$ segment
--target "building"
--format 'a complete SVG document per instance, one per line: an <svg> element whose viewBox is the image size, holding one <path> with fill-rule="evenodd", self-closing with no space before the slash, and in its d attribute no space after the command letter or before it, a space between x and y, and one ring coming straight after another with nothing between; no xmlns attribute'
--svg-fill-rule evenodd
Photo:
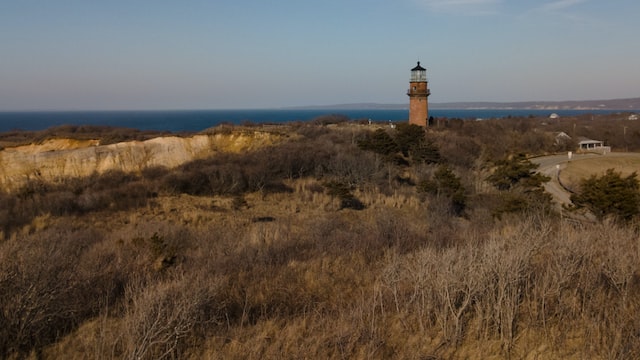
<svg viewBox="0 0 640 360"><path fill-rule="evenodd" d="M592 152L604 154L611 152L610 146L605 146L603 141L594 140L581 137L578 143L579 146L578 151L581 152Z"/></svg>
<svg viewBox="0 0 640 360"><path fill-rule="evenodd" d="M428 97L430 94L426 74L426 69L421 66L418 60L417 66L411 69L410 87L406 94L410 97L409 104L409 123L425 127L428 125Z"/></svg>
<svg viewBox="0 0 640 360"><path fill-rule="evenodd" d="M556 134L555 139L555 145L560 147L564 147L569 144L571 143L572 139L569 135L564 132L560 132Z"/></svg>

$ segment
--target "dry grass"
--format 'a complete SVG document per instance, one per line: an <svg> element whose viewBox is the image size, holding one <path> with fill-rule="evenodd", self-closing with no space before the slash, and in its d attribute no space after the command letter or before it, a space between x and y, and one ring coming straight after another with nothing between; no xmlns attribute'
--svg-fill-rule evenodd
<svg viewBox="0 0 640 360"><path fill-rule="evenodd" d="M119 301L103 301L100 308L63 337L42 350L41 358L125 358L145 354L142 358L178 357L193 359L292 359L309 358L358 359L569 358L623 358L639 354L633 329L637 321L638 243L633 231L610 224L590 225L580 228L547 220L510 219L495 223L488 232L470 222L455 233L439 225L433 214L425 218L429 205L414 199L410 202L396 195L370 197L372 205L363 211L339 210L330 197L313 191L314 181L306 179L290 183L297 191L287 194L247 194L247 207L234 209L231 197L160 196L152 205L132 211L74 217L69 237L90 226L103 237L73 259L79 269L90 268L83 276L100 278L101 263L117 273L124 285ZM39 217L31 232L53 235L72 219ZM5 242L0 252L19 251L19 244L33 244L33 236L26 233ZM174 265L158 266L169 250L177 255ZM159 233L163 246L151 240ZM158 343L149 342L148 336L154 336ZM12 263L5 256L4 265Z"/></svg>
<svg viewBox="0 0 640 360"><path fill-rule="evenodd" d="M593 175L603 175L607 169L613 169L625 176L640 170L640 153L635 156L629 154L629 156L604 156L570 161L565 169L563 169L560 176L563 184L569 188L575 188L581 179L587 178Z"/></svg>
<svg viewBox="0 0 640 360"><path fill-rule="evenodd" d="M280 181L280 187L248 186L242 192L189 194L177 191L162 191L157 181L168 175L163 171L140 178L95 179L106 188L127 186L134 180L155 194L129 206L97 206L82 212L39 213L31 210L50 201L43 195L24 193L21 198L5 197L4 202L34 201L30 206L14 207L25 212L19 227L6 227L11 236L0 242L0 338L0 358L205 359L510 359L617 359L640 358L640 250L636 228L606 222L595 224L566 223L546 212L533 211L491 218L492 193L482 192L483 186L469 186L472 199L466 217L452 216L445 197L418 193L407 179L408 165L399 171L351 145L356 133L315 128L304 130L319 136L300 146L282 148L277 157L260 157L254 162L242 162L243 158L227 157L209 165L212 171L255 171L246 178L262 180L259 164L266 163L269 170L287 161L292 165L267 179ZM365 206L360 211L342 207L339 196L331 196L326 183L337 179L349 184L348 191ZM479 169L461 175L470 184ZM106 189L90 187L85 196ZM457 157L459 163L466 162L467 153ZM290 150L306 154L295 158Z"/></svg>

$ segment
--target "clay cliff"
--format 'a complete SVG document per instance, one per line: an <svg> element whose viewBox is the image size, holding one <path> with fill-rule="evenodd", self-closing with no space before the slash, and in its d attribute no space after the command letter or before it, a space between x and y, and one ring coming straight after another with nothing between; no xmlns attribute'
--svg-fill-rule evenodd
<svg viewBox="0 0 640 360"><path fill-rule="evenodd" d="M156 138L145 141L136 141L102 145L96 140L52 139L42 143L3 149L0 153L0 185L3 189L10 190L18 188L28 180L37 178L47 181L55 181L69 177L81 177L113 170L121 170L127 172L136 172L150 167L161 166L172 168L194 160L207 157L219 152L238 152L254 150L278 142L283 136L274 133L253 131L220 134L207 135L203 134L190 137L169 136Z"/></svg>

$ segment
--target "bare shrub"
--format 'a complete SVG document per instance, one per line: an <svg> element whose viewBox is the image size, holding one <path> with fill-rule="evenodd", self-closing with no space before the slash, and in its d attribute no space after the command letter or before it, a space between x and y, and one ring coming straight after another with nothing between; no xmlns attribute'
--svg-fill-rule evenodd
<svg viewBox="0 0 640 360"><path fill-rule="evenodd" d="M561 339L562 333L551 332L555 326L562 325L565 320L575 319L580 316L580 307L575 305L575 289L581 287L580 276L588 274L589 259L581 248L590 246L581 239L575 238L576 232L570 229L560 229L557 234L550 235L548 242L541 247L540 251L533 260L532 269L533 283L529 292L532 303L531 316L541 322L545 336L551 343L560 343L565 339Z"/></svg>
<svg viewBox="0 0 640 360"><path fill-rule="evenodd" d="M316 174L322 176L329 167L330 159L338 152L334 144L313 139L313 144L302 142L292 142L273 147L270 151L255 152L240 154L219 154L209 159L199 160L184 165L169 173L164 179L164 187L170 193L185 193L193 195L235 195L253 191L276 192L283 190L288 191L282 181Z"/></svg>
<svg viewBox="0 0 640 360"><path fill-rule="evenodd" d="M429 196L426 200L426 209L424 217L428 223L428 233L426 238L426 242L429 246L441 249L463 245L466 241L460 228L462 219L452 215L451 211L451 201L444 197Z"/></svg>
<svg viewBox="0 0 640 360"><path fill-rule="evenodd" d="M471 316L474 304L482 293L487 282L485 278L487 271L482 265L480 251L470 246L465 247L445 249L440 251L429 249L423 250L411 257L408 266L408 272L411 282L415 284L412 298L416 302L418 314L428 319L432 315L443 336L452 346L456 346L460 343L467 323ZM430 323L423 320L419 322L424 326Z"/></svg>
<svg viewBox="0 0 640 360"><path fill-rule="evenodd" d="M527 283L531 275L530 259L536 248L549 232L548 228L534 228L532 224L509 226L502 228L500 232L495 232L483 247L483 265L487 274L488 281L484 284L482 299L477 305L479 313L483 314L481 321L487 329L495 329L506 355L511 352L517 331L517 323L520 306L524 299Z"/></svg>
<svg viewBox="0 0 640 360"><path fill-rule="evenodd" d="M79 271L77 260L87 247L99 239L98 235L90 230L76 232L55 228L29 236L3 242L0 247L0 291L3 295L0 299L0 308L3 325L0 329L0 352L3 356L28 353L32 350L40 351L44 346L55 341L72 330L81 322L99 311L100 301L95 295L103 296L102 291L110 291L99 284L99 274L90 274Z"/></svg>
<svg viewBox="0 0 640 360"><path fill-rule="evenodd" d="M415 223L405 217L402 212L387 208L381 208L371 215L374 226L370 232L371 236L371 240L368 245L379 254L387 248L394 248L401 253L407 253L418 249L426 244L426 228L424 224L420 223Z"/></svg>
<svg viewBox="0 0 640 360"><path fill-rule="evenodd" d="M377 160L375 155L369 152L364 152L354 148L338 152L328 164L327 169L327 173L345 182L350 186L354 186L361 185L376 179L384 178L385 174L380 172L382 171L381 162Z"/></svg>
<svg viewBox="0 0 640 360"><path fill-rule="evenodd" d="M453 349L457 348L467 336L482 339L498 338L503 347L504 355L509 356L519 330L518 326L527 294L532 275L531 259L550 232L550 228L544 224L529 223L502 225L485 240L472 233L466 234L466 244L440 249L427 247L410 254L405 258L392 257L382 275L381 282L390 292L397 311L417 314L415 320L420 329L428 329L437 326L446 344Z"/></svg>
<svg viewBox="0 0 640 360"><path fill-rule="evenodd" d="M552 133L545 132L534 129L533 131L529 131L525 132L521 135L520 144L522 151L526 152L530 154L543 154L546 152L551 152L554 146L555 139Z"/></svg>
<svg viewBox="0 0 640 360"><path fill-rule="evenodd" d="M631 229L617 226L611 222L606 222L588 229L590 235L588 239L592 244L588 249L590 262L589 277L582 280L585 293L582 316L588 327L590 336L585 340L597 345L598 353L607 358L634 358L640 355L640 337L637 332L640 320L637 314L640 310L640 302L636 299L640 293L638 278L640 271L639 265L640 261L637 233Z"/></svg>
<svg viewBox="0 0 640 360"><path fill-rule="evenodd" d="M483 300L478 306L485 306L482 312L487 316L485 326L494 327L500 339L504 351L508 354L511 350L516 333L518 309L524 295L524 287L526 279L529 253L521 246L511 247L501 239L497 239L487 244L485 264L490 270L492 279L485 290Z"/></svg>
<svg viewBox="0 0 640 360"><path fill-rule="evenodd" d="M47 183L36 179L29 181L15 193L0 195L0 201L7 212L5 217L0 218L0 224L4 229L5 236L28 223L38 216L47 215L57 216L76 215L105 210L114 211L124 210L141 206L146 204L148 199L156 195L150 189L149 184L144 182L137 176L117 171L113 171L101 175L97 174L84 178L77 178L61 179L55 183Z"/></svg>
<svg viewBox="0 0 640 360"><path fill-rule="evenodd" d="M438 146L442 159L447 163L454 166L458 166L469 169L473 168L482 156L483 150L476 137L466 136L457 133L447 132L446 133L433 135L433 140Z"/></svg>
<svg viewBox="0 0 640 360"><path fill-rule="evenodd" d="M206 313L206 308L210 303L212 289L179 276L163 281L152 283L139 279L135 280L128 284L125 293L125 300L127 305L122 323L120 343L121 342L123 359L168 359L181 358L185 353L194 340L194 329L200 322L212 320L203 318Z"/></svg>

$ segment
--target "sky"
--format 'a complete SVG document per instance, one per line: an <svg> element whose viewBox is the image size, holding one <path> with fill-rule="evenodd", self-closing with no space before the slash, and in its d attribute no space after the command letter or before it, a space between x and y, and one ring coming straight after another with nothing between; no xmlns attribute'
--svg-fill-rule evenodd
<svg viewBox="0 0 640 360"><path fill-rule="evenodd" d="M357 103L405 103L410 71L419 60L426 69L431 91L430 102L484 101L548 101L606 99L640 97L640 19L640 1L632 0L249 0L0 0L0 111L31 110L118 110L274 108L294 106Z"/></svg>

